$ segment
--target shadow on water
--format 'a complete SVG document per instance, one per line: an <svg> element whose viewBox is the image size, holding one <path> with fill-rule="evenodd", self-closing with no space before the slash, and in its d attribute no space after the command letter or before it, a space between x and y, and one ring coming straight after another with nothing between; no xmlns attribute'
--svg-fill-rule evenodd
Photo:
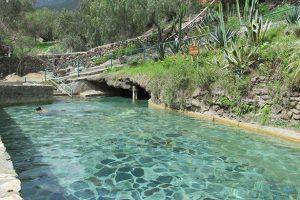
<svg viewBox="0 0 300 200"><path fill-rule="evenodd" d="M65 189L59 184L58 180L51 171L50 166L42 162L42 155L35 149L33 144L31 140L23 133L21 129L13 119L2 109L0 109L0 135L12 160L19 179L21 180L21 193L22 197L26 200L33 200L42 199L49 200L62 200L67 198L63 196Z"/></svg>

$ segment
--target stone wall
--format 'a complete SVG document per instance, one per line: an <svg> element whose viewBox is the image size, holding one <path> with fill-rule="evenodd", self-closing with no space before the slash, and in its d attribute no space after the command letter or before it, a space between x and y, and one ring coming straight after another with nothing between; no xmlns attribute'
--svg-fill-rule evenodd
<svg viewBox="0 0 300 200"><path fill-rule="evenodd" d="M280 120L287 121L300 121L300 93L296 92L284 92L280 94L279 98L278 102L275 103L276 99L275 95L279 96L279 94L274 94L267 86L267 81L264 77L260 76L252 77L250 88L248 94L242 98L240 103L247 106L251 106L254 110L255 114L251 116L249 120L254 122L262 113L260 113L265 106L269 106L271 110L269 116L271 121L276 121ZM186 105L186 109L206 114L233 119L244 120L238 116L234 112L234 108L229 108L225 106L220 102L220 98L224 97L229 99L234 100L232 96L231 98L226 92L220 91L213 91L209 92L205 90L201 90L199 87L193 94L191 99L187 101ZM207 96L209 96L209 101L207 97Z"/></svg>
<svg viewBox="0 0 300 200"><path fill-rule="evenodd" d="M19 84L1 85L0 83L0 107L11 106L11 105L32 104L37 104L52 103L53 101L53 87L51 86L35 85L23 85Z"/></svg>
<svg viewBox="0 0 300 200"><path fill-rule="evenodd" d="M33 57L28 56L21 61L17 58L13 57L0 57L0 74L2 74L4 76L14 73L18 73L17 74L22 76L26 74L31 73L38 72L44 70L44 65L43 67L42 62L37 59Z"/></svg>
<svg viewBox="0 0 300 200"><path fill-rule="evenodd" d="M62 54L39 55L38 58L43 61L44 65L45 66L49 68L59 69L63 69L68 67L69 66L76 67L77 63L79 63L80 67L83 67L88 68L93 66L94 64L93 62L94 58L99 57L110 52L127 47L131 44L143 44L147 42L147 38L135 38L128 40L109 44L94 48L86 52L78 52Z"/></svg>
<svg viewBox="0 0 300 200"><path fill-rule="evenodd" d="M17 179L17 175L13 167L10 157L6 151L6 149L2 142L0 137L0 199L22 200L21 199L23 198L21 198L19 193L21 189L21 184L20 180Z"/></svg>

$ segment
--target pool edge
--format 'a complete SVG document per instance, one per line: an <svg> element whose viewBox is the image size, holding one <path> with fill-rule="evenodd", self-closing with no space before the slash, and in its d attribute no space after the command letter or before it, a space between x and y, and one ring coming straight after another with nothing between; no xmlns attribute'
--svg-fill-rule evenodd
<svg viewBox="0 0 300 200"><path fill-rule="evenodd" d="M21 186L21 182L17 177L17 175L14 169L13 164L8 153L7 152L5 147L0 136L0 199L5 199L22 200L21 195L20 197Z"/></svg>
<svg viewBox="0 0 300 200"><path fill-rule="evenodd" d="M169 108L163 104L156 104L149 100L148 103L148 107L151 108L170 111L178 112L191 117L207 121L215 122L216 123L238 128L254 132L260 134L269 135L273 136L293 142L300 143L300 132L298 132L291 130L279 128L271 127L261 126L257 124L252 124L226 118L222 118L218 116L208 115L200 113L188 111L181 111Z"/></svg>

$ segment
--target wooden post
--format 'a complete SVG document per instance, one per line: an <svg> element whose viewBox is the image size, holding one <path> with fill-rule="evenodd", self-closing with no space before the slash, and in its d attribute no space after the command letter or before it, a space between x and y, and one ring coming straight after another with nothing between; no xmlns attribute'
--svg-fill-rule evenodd
<svg viewBox="0 0 300 200"><path fill-rule="evenodd" d="M136 86L132 86L132 100L134 104L135 102L138 98L137 99L138 93Z"/></svg>

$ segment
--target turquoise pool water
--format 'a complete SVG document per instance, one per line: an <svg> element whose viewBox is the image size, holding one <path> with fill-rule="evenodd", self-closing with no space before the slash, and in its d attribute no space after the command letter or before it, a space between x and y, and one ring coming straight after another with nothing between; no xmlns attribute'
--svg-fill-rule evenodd
<svg viewBox="0 0 300 200"><path fill-rule="evenodd" d="M133 105L129 99L111 97L86 100L63 101L44 106L49 112L45 114L38 114L34 112L34 106L13 107L0 110L0 132L3 140L12 158L15 167L22 182L22 194L25 200L96 199L173 199L177 200L200 199L298 199L300 190L300 145L287 142L265 136L247 133L243 131L190 118L179 114L148 109L147 102L143 101Z"/></svg>

